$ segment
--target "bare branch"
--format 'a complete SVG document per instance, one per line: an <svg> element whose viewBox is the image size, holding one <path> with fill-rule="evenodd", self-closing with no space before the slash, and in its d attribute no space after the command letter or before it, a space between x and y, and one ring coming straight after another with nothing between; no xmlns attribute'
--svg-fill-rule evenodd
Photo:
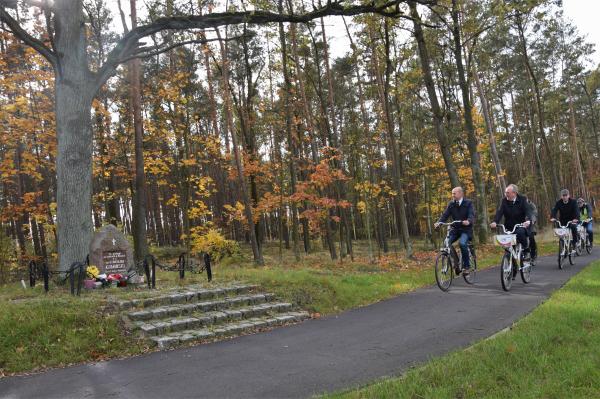
<svg viewBox="0 0 600 399"><path fill-rule="evenodd" d="M121 64L136 58L146 58L158 55L173 49L179 47L190 44L206 44L215 41L220 40L216 38L214 39L199 39L180 42L171 45L166 47L161 47L165 44L156 46L146 47L139 47L138 49L139 51L127 58L120 60ZM230 41L239 39L244 36L236 36L231 38L221 39L225 41Z"/></svg>
<svg viewBox="0 0 600 399"><path fill-rule="evenodd" d="M2 21L8 26L10 30L15 36L26 44L34 49L51 63L54 68L56 69L58 65L58 61L55 53L42 42L25 31L15 19L2 7L0 7L0 21Z"/></svg>
<svg viewBox="0 0 600 399"><path fill-rule="evenodd" d="M398 5L406 0L390 0L378 5L373 2L357 5L345 6L346 1L342 0L333 1L329 0L325 6L317 8L310 12L299 14L280 14L261 10L238 12L229 12L198 15L162 17L149 24L140 26L125 34L110 53L105 63L97 72L95 87L100 88L108 78L114 74L117 66L125 59L129 58L136 48L138 41L144 37L149 36L160 31L168 30L207 29L228 25L244 23L251 24L263 24L279 22L304 23L325 16L353 16L368 13L372 13L395 18L411 18L406 15L402 14ZM418 0L418 3L429 5L435 4L436 0Z"/></svg>

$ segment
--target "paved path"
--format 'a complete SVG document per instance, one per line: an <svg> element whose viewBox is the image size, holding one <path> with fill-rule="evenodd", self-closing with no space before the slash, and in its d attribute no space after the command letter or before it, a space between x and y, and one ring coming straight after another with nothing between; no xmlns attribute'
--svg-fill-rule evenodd
<svg viewBox="0 0 600 399"><path fill-rule="evenodd" d="M411 366L458 348L465 347L506 327L532 310L592 260L600 258L600 251L595 249L592 255L576 258L576 265L559 271L554 257L541 258L532 276L532 284L524 285L518 276L510 293L503 292L500 286L498 267L479 273L476 286L469 286L457 278L449 293L443 293L436 287L425 288L375 304L338 315L227 341L130 358L53 370L39 375L0 379L0 398L273 398L304 397L363 384L383 376L396 375Z"/></svg>

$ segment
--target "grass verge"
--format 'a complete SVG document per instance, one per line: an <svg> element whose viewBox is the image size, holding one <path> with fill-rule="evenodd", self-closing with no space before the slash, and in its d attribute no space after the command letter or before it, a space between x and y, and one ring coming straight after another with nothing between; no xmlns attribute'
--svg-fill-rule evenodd
<svg viewBox="0 0 600 399"><path fill-rule="evenodd" d="M482 341L467 350L453 353L436 359L424 365L409 371L401 377L386 379L363 388L324 397L330 399L373 398L599 398L600 392L600 261L596 261L568 282L564 287L553 294L551 298L526 317L515 324L511 330L492 339Z"/></svg>

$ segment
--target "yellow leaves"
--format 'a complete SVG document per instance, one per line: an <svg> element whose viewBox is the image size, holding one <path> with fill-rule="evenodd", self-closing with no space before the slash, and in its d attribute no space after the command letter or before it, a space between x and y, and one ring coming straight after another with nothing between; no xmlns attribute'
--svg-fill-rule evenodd
<svg viewBox="0 0 600 399"><path fill-rule="evenodd" d="M184 166L188 167L195 166L197 163L195 159L193 158L188 158L190 159L185 159L181 160L181 164Z"/></svg>
<svg viewBox="0 0 600 399"><path fill-rule="evenodd" d="M166 201L166 204L169 206L175 207L179 206L179 197L177 194L173 194L173 196Z"/></svg>
<svg viewBox="0 0 600 399"><path fill-rule="evenodd" d="M367 205L366 202L362 201L359 201L357 204L357 208L360 213L362 214L366 213L367 209Z"/></svg>

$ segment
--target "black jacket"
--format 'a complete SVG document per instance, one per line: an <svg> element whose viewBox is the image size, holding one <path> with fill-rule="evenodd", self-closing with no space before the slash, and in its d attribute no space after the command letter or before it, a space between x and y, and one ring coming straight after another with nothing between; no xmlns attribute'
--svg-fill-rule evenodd
<svg viewBox="0 0 600 399"><path fill-rule="evenodd" d="M475 221L475 215L473 203L469 199L463 198L460 206L453 200L449 202L446 209L440 218L438 222L445 222L451 216L454 221L460 221L469 220L470 224L466 226L461 224L457 226L454 226L455 229L463 231L471 234L473 229L473 225Z"/></svg>
<svg viewBox="0 0 600 399"><path fill-rule="evenodd" d="M517 194L515 201L509 201L505 198L503 198L497 209L494 219L494 223L499 223L503 217L504 219L504 225L507 230L512 230L515 224L519 224L532 219L532 212L531 208L528 204L527 197Z"/></svg>
<svg viewBox="0 0 600 399"><path fill-rule="evenodd" d="M562 199L556 202L554 207L551 212L551 217L556 219L557 213L560 213L559 222L560 220L561 225L566 225L569 221L580 218L579 208L575 199L570 198L568 202L565 204Z"/></svg>

